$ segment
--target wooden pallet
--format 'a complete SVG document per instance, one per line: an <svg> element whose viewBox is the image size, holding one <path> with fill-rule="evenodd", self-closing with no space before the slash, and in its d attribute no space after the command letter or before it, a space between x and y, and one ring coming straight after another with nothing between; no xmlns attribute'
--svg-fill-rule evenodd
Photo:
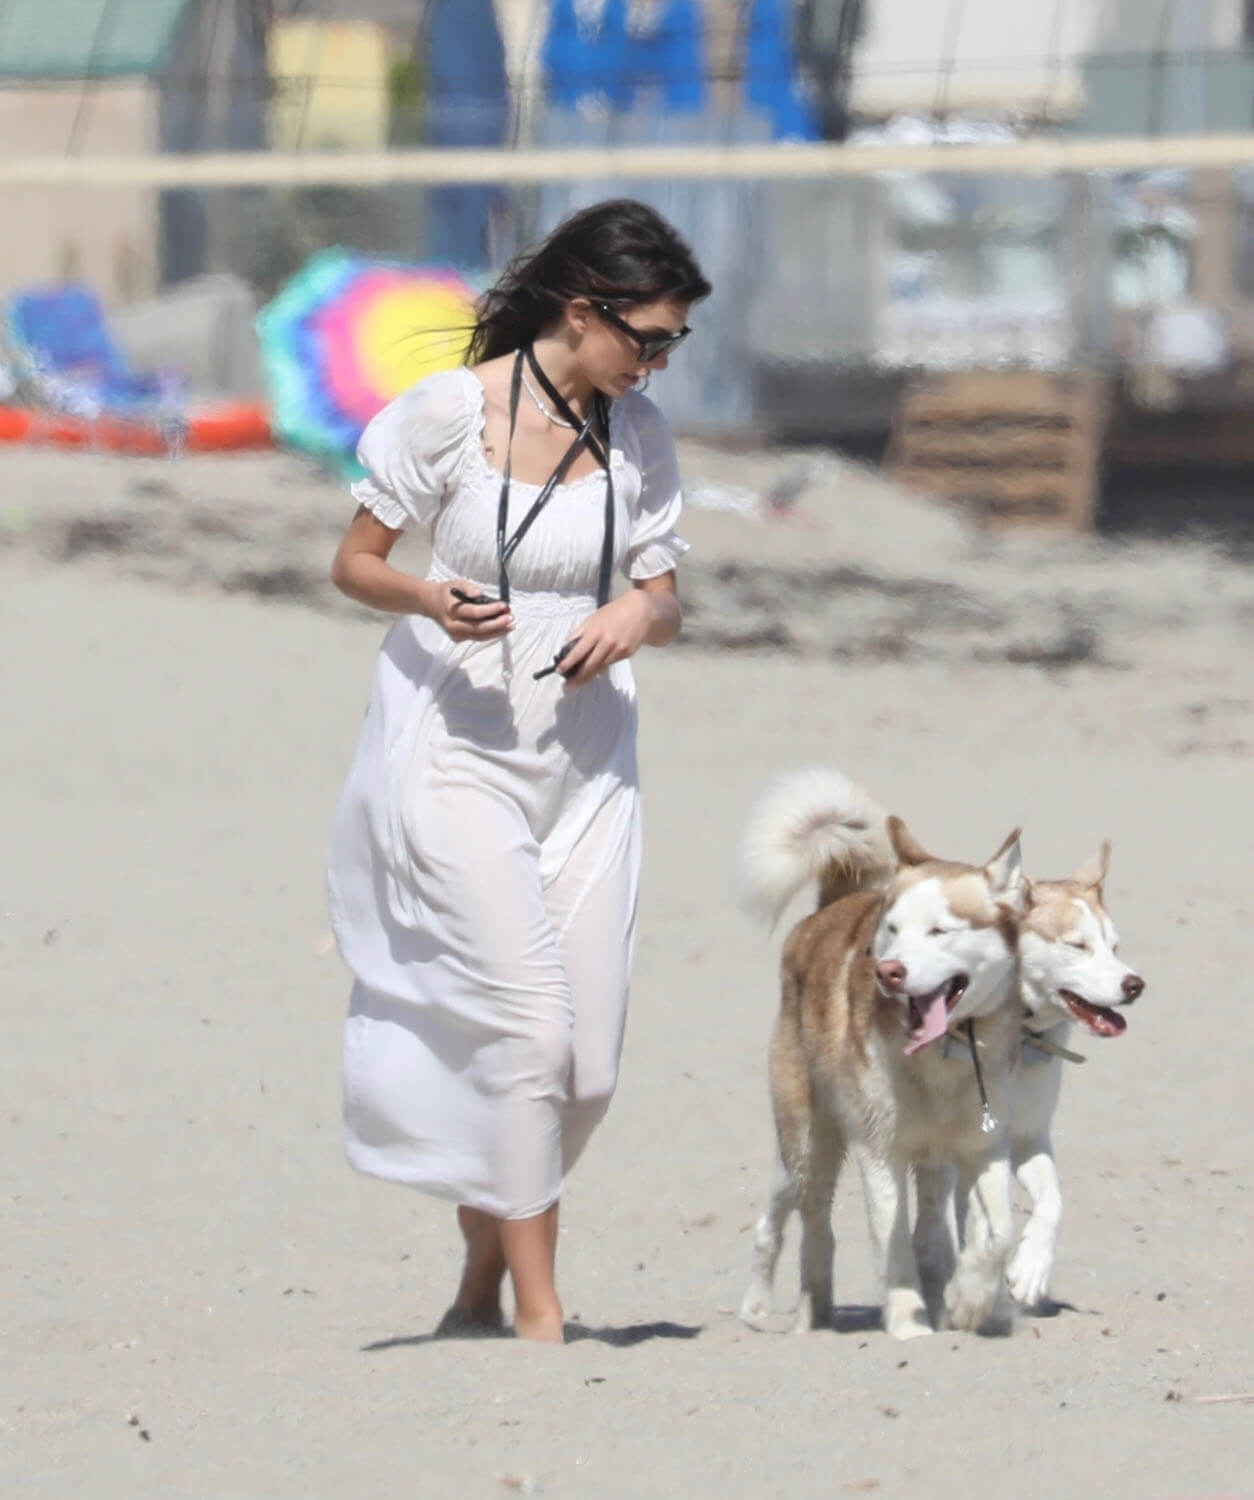
<svg viewBox="0 0 1254 1500"><path fill-rule="evenodd" d="M969 505L984 519L1042 523L1087 530L1092 528L1109 403L1108 381L1088 373L1053 375L1017 372L968 372L923 378L907 386L900 395L894 415L887 467L893 479L922 492Z"/></svg>

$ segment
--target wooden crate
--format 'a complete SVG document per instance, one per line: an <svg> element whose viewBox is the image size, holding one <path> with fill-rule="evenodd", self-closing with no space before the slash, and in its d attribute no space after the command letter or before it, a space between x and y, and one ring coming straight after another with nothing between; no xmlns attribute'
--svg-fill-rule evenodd
<svg viewBox="0 0 1254 1500"><path fill-rule="evenodd" d="M1109 406L1109 382L1103 377L1086 373L1056 375L1018 372L967 372L922 378L904 388L895 409L887 467L892 478L924 493L970 505L983 519L1041 523L1086 530L1092 528Z"/></svg>

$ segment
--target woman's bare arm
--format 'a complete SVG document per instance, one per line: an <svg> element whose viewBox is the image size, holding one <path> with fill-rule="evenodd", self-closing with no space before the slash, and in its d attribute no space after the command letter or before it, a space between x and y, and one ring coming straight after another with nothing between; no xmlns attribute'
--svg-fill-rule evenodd
<svg viewBox="0 0 1254 1500"><path fill-rule="evenodd" d="M417 578L394 567L387 559L401 533L380 523L364 506L357 511L337 549L330 571L331 581L345 595L372 608L391 613L419 614L435 620L453 640L487 639L506 634L514 625L508 607L498 601L485 605L469 605L455 597L454 588L473 593L476 587L465 580L441 581Z"/></svg>
<svg viewBox="0 0 1254 1500"><path fill-rule="evenodd" d="M636 581L633 588L597 611L581 628L567 657L557 669L570 684L579 685L592 680L613 663L630 657L645 644L660 646L668 644L679 632L682 621L674 571L655 578Z"/></svg>
<svg viewBox="0 0 1254 1500"><path fill-rule="evenodd" d="M644 643L654 646L665 646L675 639L680 632L682 624L682 611L678 595L675 571L671 571L653 578L635 581L634 590L645 596L652 608L654 618L649 625Z"/></svg>

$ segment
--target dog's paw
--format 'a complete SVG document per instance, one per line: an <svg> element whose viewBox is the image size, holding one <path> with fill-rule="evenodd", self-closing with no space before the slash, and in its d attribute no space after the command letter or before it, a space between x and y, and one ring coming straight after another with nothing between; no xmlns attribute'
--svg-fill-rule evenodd
<svg viewBox="0 0 1254 1500"><path fill-rule="evenodd" d="M934 1331L923 1299L914 1291L889 1292L883 1311L883 1328L890 1337L899 1340L906 1340L929 1335Z"/></svg>
<svg viewBox="0 0 1254 1500"><path fill-rule="evenodd" d="M738 1310L738 1317L748 1325L758 1327L765 1323L772 1311L772 1298L770 1288L754 1281L745 1292Z"/></svg>
<svg viewBox="0 0 1254 1500"><path fill-rule="evenodd" d="M992 1308L978 1328L978 1332L984 1337L1009 1337L1014 1333L1016 1314L1016 1308L1007 1291L1003 1288L996 1299Z"/></svg>
<svg viewBox="0 0 1254 1500"><path fill-rule="evenodd" d="M999 1287L997 1280L965 1270L957 1273L945 1289L943 1300L948 1326L956 1330L977 1332L987 1323L998 1304Z"/></svg>
<svg viewBox="0 0 1254 1500"><path fill-rule="evenodd" d="M1021 1243L1010 1264L1007 1275L1007 1281L1010 1292L1016 1302L1024 1308L1038 1308L1047 1302L1053 1257L1045 1250L1026 1241Z"/></svg>

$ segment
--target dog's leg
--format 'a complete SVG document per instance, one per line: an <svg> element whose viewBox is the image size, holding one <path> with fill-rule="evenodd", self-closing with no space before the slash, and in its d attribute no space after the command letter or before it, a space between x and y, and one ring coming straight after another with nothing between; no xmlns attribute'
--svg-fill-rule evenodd
<svg viewBox="0 0 1254 1500"><path fill-rule="evenodd" d="M784 1160L782 1151L777 1148L766 1207L756 1226L751 1271L751 1278L740 1307L740 1317L751 1324L768 1317L772 1307L774 1278L782 1246L785 1224L799 1202L794 1176Z"/></svg>
<svg viewBox="0 0 1254 1500"><path fill-rule="evenodd" d="M1062 1213L1062 1200L1059 1179L1050 1141L1045 1137L1029 1145L1015 1145L1016 1176L1032 1200L1032 1212L1010 1264L1008 1275L1009 1288L1016 1301L1026 1308L1037 1308L1046 1300L1055 1256Z"/></svg>
<svg viewBox="0 0 1254 1500"><path fill-rule="evenodd" d="M913 1242L920 1281L930 1321L938 1325L943 1310L942 1299L944 1289L953 1275L956 1259L957 1232L954 1222L954 1170L947 1164L915 1164L917 1211Z"/></svg>
<svg viewBox="0 0 1254 1500"><path fill-rule="evenodd" d="M837 1126L816 1113L808 1152L807 1169L799 1184L802 1231L800 1249L800 1298L794 1329L800 1333L831 1326L833 1306L832 1287L835 1244L831 1220L834 1188L845 1151L843 1139Z"/></svg>
<svg viewBox="0 0 1254 1500"><path fill-rule="evenodd" d="M928 1334L932 1331L922 1293L909 1227L908 1172L906 1164L888 1161L864 1147L858 1151L858 1163L862 1178L873 1248L882 1273L884 1290L883 1327L889 1335L898 1339L908 1339Z"/></svg>
<svg viewBox="0 0 1254 1500"><path fill-rule="evenodd" d="M982 1162L959 1164L958 1193L965 1202L964 1235L956 1270L943 1295L950 1327L974 1331L1009 1332L1014 1310L1005 1290L1005 1267L1013 1236L1010 1157L1006 1148Z"/></svg>

